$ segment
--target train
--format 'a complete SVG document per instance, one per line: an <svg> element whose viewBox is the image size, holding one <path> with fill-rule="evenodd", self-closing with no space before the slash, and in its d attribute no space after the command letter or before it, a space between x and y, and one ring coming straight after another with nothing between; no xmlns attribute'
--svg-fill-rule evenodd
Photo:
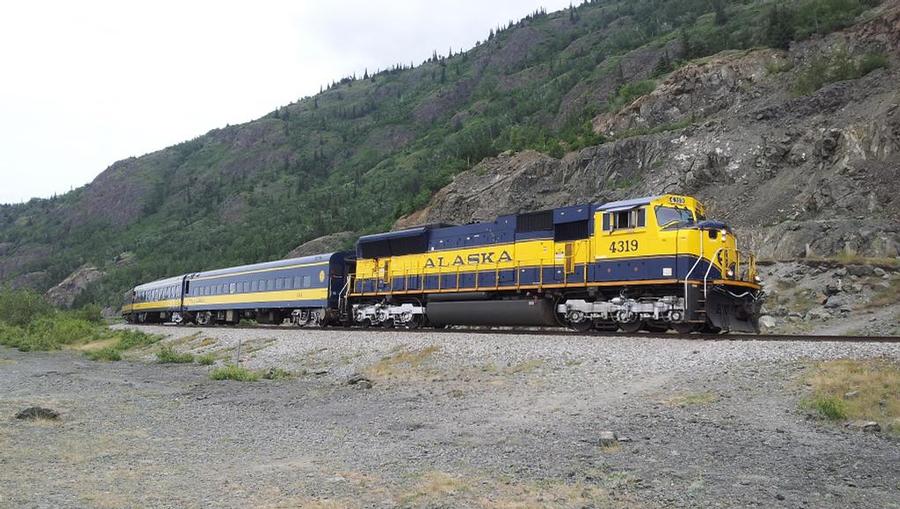
<svg viewBox="0 0 900 509"><path fill-rule="evenodd" d="M352 250L174 276L137 286L126 294L122 314L129 323L236 324L245 319L267 324L289 323L300 326L393 327L407 328L469 326L526 327L563 327L579 331L598 330L632 332L759 332L759 316L765 294L753 254L738 249L738 239L726 223L706 218L706 208L692 196L668 194L597 204L578 205L501 216L492 221L458 225L441 223L361 236Z"/></svg>

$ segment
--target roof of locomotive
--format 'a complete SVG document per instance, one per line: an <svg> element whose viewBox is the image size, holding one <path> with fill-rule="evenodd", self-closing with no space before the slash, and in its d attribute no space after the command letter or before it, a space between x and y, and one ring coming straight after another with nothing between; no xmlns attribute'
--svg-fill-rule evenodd
<svg viewBox="0 0 900 509"><path fill-rule="evenodd" d="M662 197L663 196L650 196L644 197L617 201L606 203L597 207L596 209L602 211L606 211L627 210L641 206L650 204L652 202Z"/></svg>

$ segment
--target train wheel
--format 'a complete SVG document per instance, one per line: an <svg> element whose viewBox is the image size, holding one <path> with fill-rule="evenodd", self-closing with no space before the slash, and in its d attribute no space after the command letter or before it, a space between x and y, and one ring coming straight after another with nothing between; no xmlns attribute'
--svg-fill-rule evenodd
<svg viewBox="0 0 900 509"><path fill-rule="evenodd" d="M212 316L210 312L199 312L196 316L196 323L201 326L207 326L211 324L212 320Z"/></svg>
<svg viewBox="0 0 900 509"><path fill-rule="evenodd" d="M641 329L642 325L642 320L636 320L631 322L618 323L619 327L622 331L622 332L631 334L636 333Z"/></svg>
<svg viewBox="0 0 900 509"><path fill-rule="evenodd" d="M708 322L700 329L700 332L707 334L720 334L722 331L722 329L718 327L714 326Z"/></svg>
<svg viewBox="0 0 900 509"><path fill-rule="evenodd" d="M657 323L649 322L644 322L643 329L649 332L654 333L663 333L668 331L669 327L668 325L656 322Z"/></svg>
<svg viewBox="0 0 900 509"><path fill-rule="evenodd" d="M689 334L697 330L697 325L692 323L673 323L673 328L677 333L682 334Z"/></svg>
<svg viewBox="0 0 900 509"><path fill-rule="evenodd" d="M411 319L405 324L407 329L412 330L417 329L421 327L424 321L424 317L421 315L413 315Z"/></svg>
<svg viewBox="0 0 900 509"><path fill-rule="evenodd" d="M571 329L578 332L586 332L592 329L593 325L593 321L589 318L584 318L583 320L576 322L568 322L567 326Z"/></svg>
<svg viewBox="0 0 900 509"><path fill-rule="evenodd" d="M380 323L383 328L394 328L395 326L395 322L393 318L389 318Z"/></svg>

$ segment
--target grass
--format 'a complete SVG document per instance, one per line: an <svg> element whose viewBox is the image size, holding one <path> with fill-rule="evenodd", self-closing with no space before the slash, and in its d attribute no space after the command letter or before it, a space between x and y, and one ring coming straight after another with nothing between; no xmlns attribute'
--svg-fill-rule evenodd
<svg viewBox="0 0 900 509"><path fill-rule="evenodd" d="M156 355L159 363L170 363L175 364L190 363L194 363L194 356L189 353L179 353L175 351L170 347L163 347Z"/></svg>
<svg viewBox="0 0 900 509"><path fill-rule="evenodd" d="M575 480L541 479L526 481L515 480L504 476L486 476L473 473L468 475L437 471L429 471L421 474L409 485L393 497L398 507L445 507L449 504L453 506L501 509L513 509L551 507L635 507L626 491L613 498L601 483L608 483L619 489L626 488L631 481L627 476L600 473L592 474L590 481Z"/></svg>
<svg viewBox="0 0 900 509"><path fill-rule="evenodd" d="M897 258L883 257L868 257L844 252L832 259L844 265L869 265L879 267L886 269L895 269L900 268L900 262Z"/></svg>
<svg viewBox="0 0 900 509"><path fill-rule="evenodd" d="M292 378L294 376L291 372L284 370L280 368L269 368L261 377L267 380L280 380Z"/></svg>
<svg viewBox="0 0 900 509"><path fill-rule="evenodd" d="M805 381L812 389L811 395L801 401L801 406L812 411L821 418L832 421L861 420L878 422L882 428L896 434L900 434L900 366L895 362L883 359L871 360L838 360L819 363L806 376Z"/></svg>
<svg viewBox="0 0 900 509"><path fill-rule="evenodd" d="M248 382L258 381L260 378L260 374L242 367L231 364L224 365L225 366L212 370L209 375L212 380L230 380Z"/></svg>
<svg viewBox="0 0 900 509"><path fill-rule="evenodd" d="M367 370L367 374L372 378L409 378L422 367L420 366L435 353L440 350L440 346L432 345L422 349L416 350L401 350L382 358Z"/></svg>
<svg viewBox="0 0 900 509"><path fill-rule="evenodd" d="M877 287L875 293L869 303L865 304L868 308L889 306L900 303L900 279L894 279L889 281L888 287Z"/></svg>
<svg viewBox="0 0 900 509"><path fill-rule="evenodd" d="M615 140L620 140L638 136L655 134L672 131L680 130L690 126L696 121L690 117L686 117L681 120L652 127L641 127L629 129L615 136Z"/></svg>
<svg viewBox="0 0 900 509"><path fill-rule="evenodd" d="M205 355L197 356L196 360L198 364L208 366L214 364L215 360L215 356L211 354L203 354Z"/></svg>
<svg viewBox="0 0 900 509"><path fill-rule="evenodd" d="M100 349L87 351L84 353L89 359L97 361L118 361L122 360L121 352L113 347L105 347Z"/></svg>
<svg viewBox="0 0 900 509"><path fill-rule="evenodd" d="M830 420L844 420L848 418L848 415L845 403L841 398L834 396L818 395L806 401L807 407L816 411L821 416Z"/></svg>

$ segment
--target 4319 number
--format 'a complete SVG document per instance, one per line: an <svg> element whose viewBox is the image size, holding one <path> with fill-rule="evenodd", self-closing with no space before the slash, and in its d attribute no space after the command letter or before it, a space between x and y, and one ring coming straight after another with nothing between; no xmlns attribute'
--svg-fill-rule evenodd
<svg viewBox="0 0 900 509"><path fill-rule="evenodd" d="M609 249L611 253L623 252L633 252L638 250L639 245L637 240L632 240L628 241L622 240L611 242Z"/></svg>

